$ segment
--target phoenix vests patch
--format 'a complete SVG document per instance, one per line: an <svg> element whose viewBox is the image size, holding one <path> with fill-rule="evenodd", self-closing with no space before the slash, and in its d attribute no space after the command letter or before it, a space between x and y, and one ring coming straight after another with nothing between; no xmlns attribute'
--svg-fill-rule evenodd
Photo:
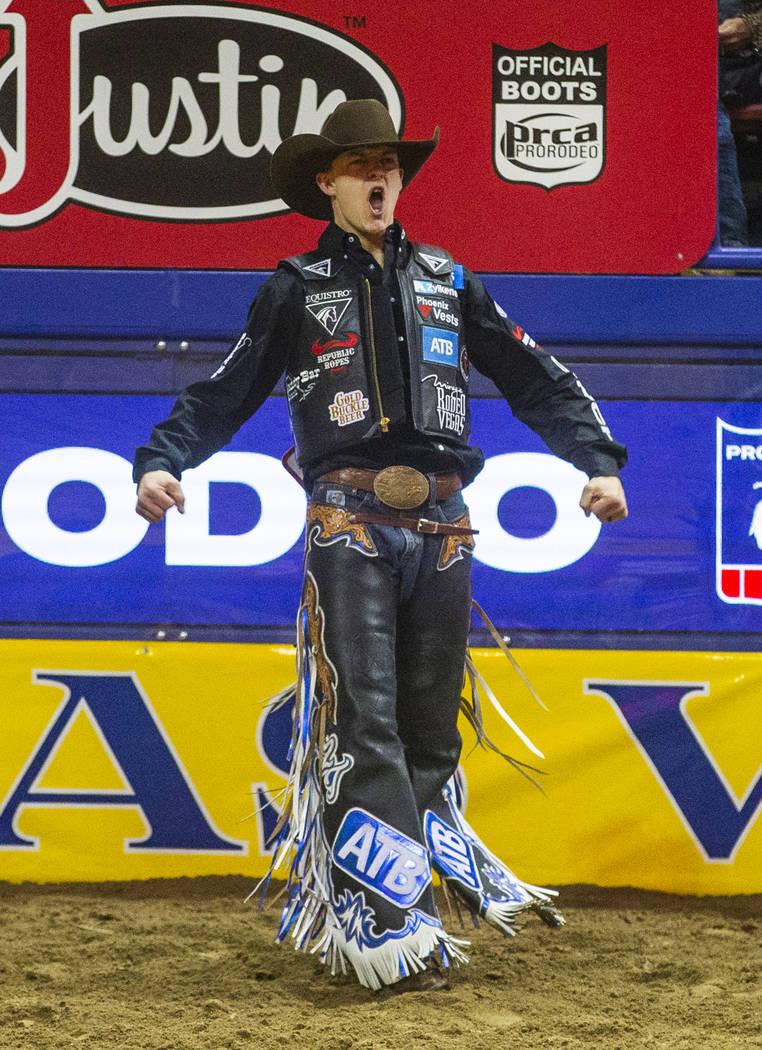
<svg viewBox="0 0 762 1050"><path fill-rule="evenodd" d="M508 182L536 184L549 191L562 185L575 185L593 182L602 174L605 163L607 62L607 45L584 51L573 51L550 42L531 50L512 50L493 43L493 166L498 176Z"/></svg>

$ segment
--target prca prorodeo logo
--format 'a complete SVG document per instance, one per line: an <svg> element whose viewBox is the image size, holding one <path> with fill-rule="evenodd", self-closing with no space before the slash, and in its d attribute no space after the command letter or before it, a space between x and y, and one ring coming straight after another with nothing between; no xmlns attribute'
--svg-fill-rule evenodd
<svg viewBox="0 0 762 1050"><path fill-rule="evenodd" d="M606 45L584 51L572 51L550 42L532 50L512 50L493 43L493 163L496 173L507 182L536 184L549 191L560 186L594 182L600 175L605 163L606 101Z"/></svg>
<svg viewBox="0 0 762 1050"><path fill-rule="evenodd" d="M717 418L716 587L718 596L727 603L762 605L762 429L738 427Z"/></svg>
<svg viewBox="0 0 762 1050"><path fill-rule="evenodd" d="M269 216L288 209L274 194L269 177L270 157L283 139L295 133L317 133L334 108L345 99L372 97L385 103L400 133L404 118L402 92L378 58L344 35L303 17L243 4L144 4L109 8L95 0L0 0L0 228L29 226L45 220L70 201L101 210L151 219L221 222Z"/></svg>

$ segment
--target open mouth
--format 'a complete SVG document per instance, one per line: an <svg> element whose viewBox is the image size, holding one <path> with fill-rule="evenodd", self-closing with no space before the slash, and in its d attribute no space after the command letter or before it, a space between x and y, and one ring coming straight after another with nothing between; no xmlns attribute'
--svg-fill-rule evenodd
<svg viewBox="0 0 762 1050"><path fill-rule="evenodd" d="M382 187L375 187L370 191L369 198L369 204L371 212L374 216L379 217L383 214L384 202L384 193Z"/></svg>

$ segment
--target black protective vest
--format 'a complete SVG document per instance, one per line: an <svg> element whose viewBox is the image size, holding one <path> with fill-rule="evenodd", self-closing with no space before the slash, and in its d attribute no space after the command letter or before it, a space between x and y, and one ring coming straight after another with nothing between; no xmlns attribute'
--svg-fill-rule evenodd
<svg viewBox="0 0 762 1050"><path fill-rule="evenodd" d="M318 250L284 260L282 264L298 273L305 285L304 313L298 338L286 372L286 391L298 460L308 463L392 430L407 420L387 415L378 381L377 360L381 354L399 354L398 345L378 345L370 308L370 283L340 255L327 257ZM467 392L468 364L457 286L458 270L449 254L439 248L413 243L407 266L397 269L404 316L409 359L412 421L418 431L466 447L471 427Z"/></svg>

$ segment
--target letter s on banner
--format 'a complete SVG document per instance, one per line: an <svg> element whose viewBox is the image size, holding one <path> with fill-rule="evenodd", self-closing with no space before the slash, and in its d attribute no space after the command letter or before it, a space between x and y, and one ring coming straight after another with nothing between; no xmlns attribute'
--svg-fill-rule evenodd
<svg viewBox="0 0 762 1050"><path fill-rule="evenodd" d="M565 567L581 559L595 545L602 524L593 516L587 518L579 506L579 498L588 479L586 475L568 463L549 454L528 452L501 454L488 459L483 470L465 492L474 528L479 530L474 557L491 568L519 573L541 573ZM499 503L505 493L520 487L538 488L548 493L556 505L556 519L549 531L537 537L525 538L508 534L501 524L498 515Z"/></svg>
<svg viewBox="0 0 762 1050"><path fill-rule="evenodd" d="M21 462L9 476L2 496L2 514L7 532L17 546L32 557L46 563L71 567L94 566L114 561L131 552L142 540L149 525L134 513L134 488L131 478L132 466L126 459L112 452L90 447L61 447L40 452ZM97 486L105 499L105 513L99 524L86 531L68 531L54 524L48 513L48 500L55 487L70 481L81 481Z"/></svg>
<svg viewBox="0 0 762 1050"><path fill-rule="evenodd" d="M184 515L173 512L166 517L166 564L172 565L253 566L273 561L288 552L298 540L304 525L306 494L274 457L254 452L218 452L199 467L183 472L182 483L186 498ZM236 535L211 535L209 529L210 482L231 482L247 485L259 494L261 506L261 517L249 532Z"/></svg>

